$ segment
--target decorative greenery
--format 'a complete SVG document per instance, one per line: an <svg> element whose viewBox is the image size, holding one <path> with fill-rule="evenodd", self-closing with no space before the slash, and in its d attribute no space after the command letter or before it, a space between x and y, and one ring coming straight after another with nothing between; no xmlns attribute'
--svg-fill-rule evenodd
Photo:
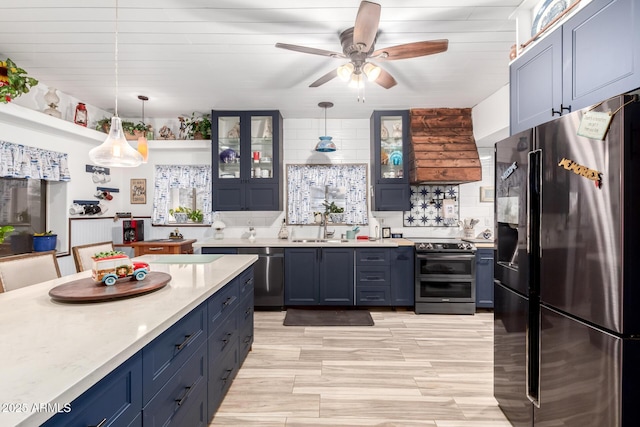
<svg viewBox="0 0 640 427"><path fill-rule="evenodd" d="M182 206L177 207L179 208L169 210L170 215L174 215L174 213L183 213L187 214L187 218L194 222L199 223L203 222L204 216L203 212L199 209L192 209Z"/></svg>
<svg viewBox="0 0 640 427"><path fill-rule="evenodd" d="M96 259L100 259L117 256L125 255L125 253L121 251L102 251L104 252L99 252L94 254L93 258Z"/></svg>
<svg viewBox="0 0 640 427"><path fill-rule="evenodd" d="M142 122L136 123L129 121L122 121L123 131L128 134L134 134L134 131L148 131L151 129L151 125L147 125ZM101 131L108 133L110 126L111 118L104 118L97 121L95 129Z"/></svg>
<svg viewBox="0 0 640 427"><path fill-rule="evenodd" d="M324 201L322 206L325 206L325 214L332 213L343 213L345 208L339 207L332 201L330 204L326 201Z"/></svg>
<svg viewBox="0 0 640 427"><path fill-rule="evenodd" d="M4 239L5 239L7 235L14 231L14 227L9 225L5 225L7 226L1 226L0 229L0 243L4 243Z"/></svg>
<svg viewBox="0 0 640 427"><path fill-rule="evenodd" d="M28 76L24 69L18 67L11 59L7 58L6 61L0 61L0 102L7 103L16 98L30 91L31 87L37 85L39 81L34 78Z"/></svg>
<svg viewBox="0 0 640 427"><path fill-rule="evenodd" d="M193 112L190 118L183 118L186 134L186 139L196 139L196 136L201 137L198 139L211 139L211 122L210 115L202 115L196 118L196 114L197 113Z"/></svg>
<svg viewBox="0 0 640 427"><path fill-rule="evenodd" d="M32 235L37 236L49 236L56 235L56 233L55 233L50 230L42 233L35 233Z"/></svg>

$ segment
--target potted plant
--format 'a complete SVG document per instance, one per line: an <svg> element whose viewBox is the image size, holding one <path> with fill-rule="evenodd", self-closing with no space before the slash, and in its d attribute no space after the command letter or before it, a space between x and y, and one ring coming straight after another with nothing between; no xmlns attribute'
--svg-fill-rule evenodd
<svg viewBox="0 0 640 427"><path fill-rule="evenodd" d="M150 129L150 125L145 125L142 121L136 124L132 122L128 121L123 121L122 123L125 136L126 140L135 140L142 136L146 136L147 133Z"/></svg>
<svg viewBox="0 0 640 427"><path fill-rule="evenodd" d="M344 208L338 207L333 200L331 203L324 201L323 206L325 206L325 216L328 215L331 220L331 222L336 223L344 223Z"/></svg>
<svg viewBox="0 0 640 427"><path fill-rule="evenodd" d="M188 219L195 223L202 223L204 216L203 212L199 209L192 209L183 206L179 206L178 208L169 210L170 215L171 215L175 218L177 223L186 223Z"/></svg>
<svg viewBox="0 0 640 427"><path fill-rule="evenodd" d="M43 233L34 233L33 238L33 250L37 252L55 250L57 242L57 235L51 231L47 231Z"/></svg>
<svg viewBox="0 0 640 427"><path fill-rule="evenodd" d="M24 69L18 67L11 59L7 58L6 61L0 61L0 102L5 103L11 102L11 100L29 92L31 87L37 85L39 81L34 78L28 76Z"/></svg>
<svg viewBox="0 0 640 427"><path fill-rule="evenodd" d="M5 225L7 226L1 226L0 229L0 243L4 243L5 237L10 233L14 231L14 227L10 225Z"/></svg>
<svg viewBox="0 0 640 427"><path fill-rule="evenodd" d="M101 131L105 133L109 133L110 128L111 118L104 118L99 120L98 120L95 127L96 130Z"/></svg>
<svg viewBox="0 0 640 427"><path fill-rule="evenodd" d="M185 127L186 137L188 139L200 140L207 139L211 139L211 120L209 115L202 115L196 118L195 111L190 118L182 118Z"/></svg>

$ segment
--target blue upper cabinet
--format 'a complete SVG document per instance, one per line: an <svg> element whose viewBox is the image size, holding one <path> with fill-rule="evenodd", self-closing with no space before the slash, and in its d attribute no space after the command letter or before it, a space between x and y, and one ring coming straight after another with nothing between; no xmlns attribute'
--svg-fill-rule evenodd
<svg viewBox="0 0 640 427"><path fill-rule="evenodd" d="M283 129L282 131L282 117L278 111L214 111L212 113L212 175L213 189L212 202L214 211L239 211L243 210L264 211L277 211L282 209L282 193L280 189Z"/></svg>
<svg viewBox="0 0 640 427"><path fill-rule="evenodd" d="M371 120L370 128L371 134L371 179L373 190L371 207L373 211L404 211L409 210L409 173L408 169L409 137L409 129L410 123L408 110L395 110L393 111L374 111Z"/></svg>
<svg viewBox="0 0 640 427"><path fill-rule="evenodd" d="M527 50L510 65L510 73L511 135L551 120L555 117L592 105L605 99L640 87L640 4L633 0L593 0L563 24Z"/></svg>

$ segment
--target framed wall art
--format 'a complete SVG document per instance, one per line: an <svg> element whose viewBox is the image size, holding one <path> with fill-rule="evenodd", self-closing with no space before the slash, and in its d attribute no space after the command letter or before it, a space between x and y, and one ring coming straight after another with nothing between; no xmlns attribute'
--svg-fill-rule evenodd
<svg viewBox="0 0 640 427"><path fill-rule="evenodd" d="M130 204L146 204L146 179L130 179Z"/></svg>

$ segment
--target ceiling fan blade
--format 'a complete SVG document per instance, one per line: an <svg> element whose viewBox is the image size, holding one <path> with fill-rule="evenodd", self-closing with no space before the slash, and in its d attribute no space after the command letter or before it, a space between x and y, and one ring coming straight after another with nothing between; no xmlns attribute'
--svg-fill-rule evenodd
<svg viewBox="0 0 640 427"><path fill-rule="evenodd" d="M381 69L381 73L375 81L378 84L386 89L388 89L396 85L397 83L393 76L383 69Z"/></svg>
<svg viewBox="0 0 640 427"><path fill-rule="evenodd" d="M367 1L362 1L359 8L356 18L353 35L353 43L360 47L360 52L368 52L372 47L375 40L379 25L381 10L381 5Z"/></svg>
<svg viewBox="0 0 640 427"><path fill-rule="evenodd" d="M382 60L394 60L411 58L429 55L443 52L448 49L448 39L440 39L442 40L425 41L410 43L379 49L373 52L370 57Z"/></svg>
<svg viewBox="0 0 640 427"><path fill-rule="evenodd" d="M341 58L345 58L345 55L342 53L325 50L302 46L282 43L276 43L275 47L294 51L324 56L334 57Z"/></svg>
<svg viewBox="0 0 640 427"><path fill-rule="evenodd" d="M309 85L309 87L317 87L326 83L333 79L333 78L337 77L337 70L333 70L327 73Z"/></svg>

